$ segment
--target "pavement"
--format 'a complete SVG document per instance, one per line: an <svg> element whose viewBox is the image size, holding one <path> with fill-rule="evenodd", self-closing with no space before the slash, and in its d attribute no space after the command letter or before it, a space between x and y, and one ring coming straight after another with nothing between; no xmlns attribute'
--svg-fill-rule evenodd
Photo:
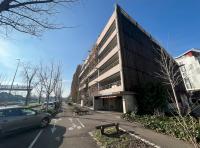
<svg viewBox="0 0 200 148"><path fill-rule="evenodd" d="M97 125L108 123L118 122L120 125L120 127L153 143L161 147L166 148L186 148L193 147L189 144L169 136L160 134L150 130L143 128L140 124L136 123L130 123L120 118L121 113L113 112L107 112L99 111L97 112L91 111L89 115L78 116L74 116L69 106L64 105L63 112L57 115L51 122L50 126L46 128L42 129L37 128L26 131L12 135L6 137L0 140L0 148L59 148L95 148L99 147L89 134L89 132L93 131Z"/></svg>

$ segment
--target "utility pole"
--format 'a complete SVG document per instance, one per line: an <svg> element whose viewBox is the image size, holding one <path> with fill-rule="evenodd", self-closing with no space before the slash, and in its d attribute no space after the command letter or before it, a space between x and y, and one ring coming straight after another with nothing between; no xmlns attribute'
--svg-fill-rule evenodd
<svg viewBox="0 0 200 148"><path fill-rule="evenodd" d="M13 88L13 84L18 70L20 62L20 59L16 59L18 62L16 70L12 81L10 91L9 93L10 95Z"/></svg>

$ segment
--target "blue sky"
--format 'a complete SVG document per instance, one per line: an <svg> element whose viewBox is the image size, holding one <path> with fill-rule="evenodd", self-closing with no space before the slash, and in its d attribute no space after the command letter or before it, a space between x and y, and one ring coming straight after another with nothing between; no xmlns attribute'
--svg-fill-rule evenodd
<svg viewBox="0 0 200 148"><path fill-rule="evenodd" d="M77 26L71 29L53 30L44 33L42 37L38 38L12 31L7 39L0 35L0 72L8 77L8 79L11 79L17 64L15 59L19 58L24 62L39 63L41 60L46 62L53 60L62 62L64 74L63 74L65 81L65 95L69 94L70 88L71 80L76 67L86 56L100 33L114 10L114 6L115 2L118 2L122 8L142 26L148 32L166 48L171 55L176 56L193 47L200 48L200 11L199 13L200 4L200 0L147 0L80 0L80 2L71 5L60 9L60 13L50 20L57 22L62 23L66 26ZM19 72L16 81L20 83L22 81Z"/></svg>

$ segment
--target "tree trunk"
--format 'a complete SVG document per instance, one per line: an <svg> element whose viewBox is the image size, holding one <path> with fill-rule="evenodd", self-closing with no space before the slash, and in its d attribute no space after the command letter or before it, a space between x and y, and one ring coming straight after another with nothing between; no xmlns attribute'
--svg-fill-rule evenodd
<svg viewBox="0 0 200 148"><path fill-rule="evenodd" d="M46 108L46 112L48 110L49 102L49 96L51 95L47 94L47 101L46 104L47 102Z"/></svg>
<svg viewBox="0 0 200 148"><path fill-rule="evenodd" d="M30 91L28 89L25 102L26 107L28 104L28 102L30 98Z"/></svg>
<svg viewBox="0 0 200 148"><path fill-rule="evenodd" d="M38 102L40 105L41 101L41 94L39 94Z"/></svg>
<svg viewBox="0 0 200 148"><path fill-rule="evenodd" d="M175 89L172 83L171 84L171 85L174 97L176 105L178 112L179 115L181 115L181 113L178 101L177 96L175 90Z"/></svg>

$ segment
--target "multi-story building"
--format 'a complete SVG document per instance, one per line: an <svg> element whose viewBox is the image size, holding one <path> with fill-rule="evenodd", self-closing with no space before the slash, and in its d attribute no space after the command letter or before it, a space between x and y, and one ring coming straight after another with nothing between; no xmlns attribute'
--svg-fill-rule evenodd
<svg viewBox="0 0 200 148"><path fill-rule="evenodd" d="M179 56L175 58L177 62L180 66L180 69L183 79L186 89L190 94L194 95L194 97L198 97L199 101L200 99L200 50L198 49L194 49L194 48L187 51Z"/></svg>
<svg viewBox="0 0 200 148"><path fill-rule="evenodd" d="M101 109L104 110L112 110L121 111L125 112L137 109L137 93L139 89L144 84L148 82L155 82L159 80L155 76L156 72L160 71L159 65L155 62L158 55L159 50L164 50L156 40L148 33L134 20L123 10L118 6L116 6L115 10L105 27L99 36L93 48L88 56L82 65L81 72L79 76L79 80L80 84L79 89L79 95L84 102L84 104L93 105L94 109L97 110Z"/></svg>

